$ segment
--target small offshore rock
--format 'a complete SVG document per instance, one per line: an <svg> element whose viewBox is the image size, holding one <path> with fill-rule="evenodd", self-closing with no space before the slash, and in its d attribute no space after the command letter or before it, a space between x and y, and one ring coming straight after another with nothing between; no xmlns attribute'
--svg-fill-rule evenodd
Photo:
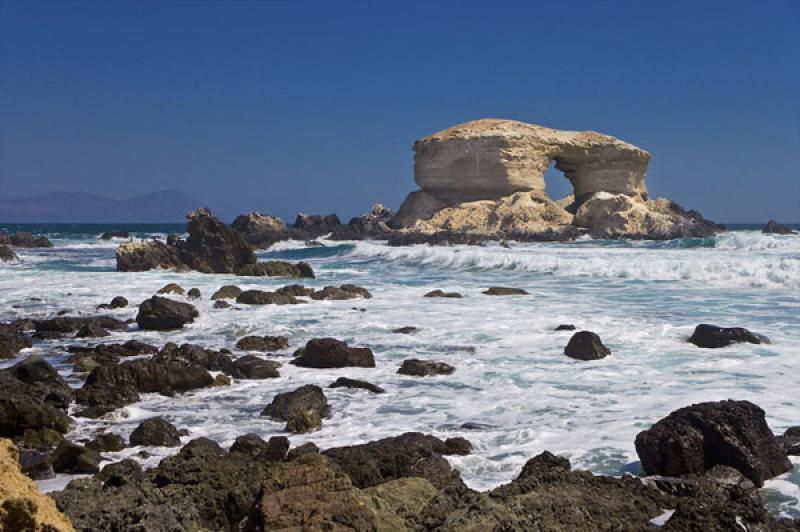
<svg viewBox="0 0 800 532"><path fill-rule="evenodd" d="M276 290L277 293L297 297L304 297L312 295L316 291L312 288L308 288L301 284L292 284L280 288Z"/></svg>
<svg viewBox="0 0 800 532"><path fill-rule="evenodd" d="M276 277L315 278L313 270L309 264L305 262L299 262L295 265L285 261L267 261L246 265L236 271L236 275L241 276L248 276L265 277L263 276Z"/></svg>
<svg viewBox="0 0 800 532"><path fill-rule="evenodd" d="M353 379L345 377L340 377L329 386L331 388L337 388L344 387L349 388L364 389L377 394L385 393L385 390L379 386L365 381Z"/></svg>
<svg viewBox="0 0 800 532"><path fill-rule="evenodd" d="M185 291L181 286L176 283L169 283L157 291L157 294L171 294L184 295Z"/></svg>
<svg viewBox="0 0 800 532"><path fill-rule="evenodd" d="M110 240L114 238L126 238L124 239L130 238L130 234L126 231L121 230L117 231L110 231L104 232L101 236L101 240Z"/></svg>
<svg viewBox="0 0 800 532"><path fill-rule="evenodd" d="M406 326L404 327L396 328L391 331L392 333L401 334L411 334L419 331L419 328L414 326Z"/></svg>
<svg viewBox="0 0 800 532"><path fill-rule="evenodd" d="M240 295L242 291L238 286L234 285L224 285L219 289L211 296L211 300L234 299Z"/></svg>
<svg viewBox="0 0 800 532"><path fill-rule="evenodd" d="M774 220L770 220L762 229L762 233L767 234L779 234L783 235L796 234L796 232L788 227L778 223Z"/></svg>
<svg viewBox="0 0 800 532"><path fill-rule="evenodd" d="M446 439L444 443L445 447L443 454L448 455L460 455L465 456L471 454L473 447L469 441L462 437L452 437Z"/></svg>
<svg viewBox="0 0 800 532"><path fill-rule="evenodd" d="M518 295L529 295L529 293L523 289L508 287L491 287L481 293L495 296Z"/></svg>
<svg viewBox="0 0 800 532"><path fill-rule="evenodd" d="M216 387L227 386L231 384L231 378L223 374L219 374L215 376L211 386Z"/></svg>
<svg viewBox="0 0 800 532"><path fill-rule="evenodd" d="M776 437L776 439L787 455L800 456L800 426L795 426L787 429L784 434Z"/></svg>
<svg viewBox="0 0 800 532"><path fill-rule="evenodd" d="M126 448L126 442L120 435L112 433L103 433L96 436L93 440L86 444L87 448L100 452L117 452Z"/></svg>
<svg viewBox="0 0 800 532"><path fill-rule="evenodd" d="M294 359L291 363L299 367L322 368L361 367L375 367L374 356L371 349L365 347L363 348L349 347L345 342L332 338L311 339L305 346L294 353Z"/></svg>
<svg viewBox="0 0 800 532"><path fill-rule="evenodd" d="M158 416L144 420L130 435L130 446L154 446L175 447L180 446L180 436L178 431L175 426L168 422L162 417Z"/></svg>
<svg viewBox="0 0 800 532"><path fill-rule="evenodd" d="M351 284L346 284L339 287L331 286L327 286L322 289L311 294L311 299L318 300L346 300L358 298L370 299L372 296L369 291L361 287Z"/></svg>
<svg viewBox="0 0 800 532"><path fill-rule="evenodd" d="M187 297L190 299L198 299L201 297L201 293L199 289L197 288L190 288L187 293Z"/></svg>
<svg viewBox="0 0 800 532"><path fill-rule="evenodd" d="M572 331L576 329L576 326L571 324L562 324L557 326L554 330L557 331Z"/></svg>
<svg viewBox="0 0 800 532"><path fill-rule="evenodd" d="M235 360L232 367L229 371L234 378L243 379L257 379L276 378L280 376L277 368L281 366L279 363L262 359L254 355L246 355Z"/></svg>
<svg viewBox="0 0 800 532"><path fill-rule="evenodd" d="M236 298L236 302L240 304L255 305L262 305L273 304L277 305L298 304L302 302L291 296L274 292L255 290L245 290Z"/></svg>
<svg viewBox="0 0 800 532"><path fill-rule="evenodd" d="M136 317L136 322L141 330L165 330L180 329L185 325L192 322L199 315L195 307L191 304L174 301L170 299L158 296L154 296L140 304L138 313Z"/></svg>
<svg viewBox="0 0 800 532"><path fill-rule="evenodd" d="M604 346L600 338L597 334L590 331L579 331L572 336L564 350L565 355L571 358L585 361L602 359L611 353L610 349Z"/></svg>
<svg viewBox="0 0 800 532"><path fill-rule="evenodd" d="M17 261L20 259L13 250L7 245L0 245L0 262L8 262Z"/></svg>
<svg viewBox="0 0 800 532"><path fill-rule="evenodd" d="M459 293L455 292L445 292L439 289L436 289L425 294L424 297L431 298L460 298L464 297Z"/></svg>
<svg viewBox="0 0 800 532"><path fill-rule="evenodd" d="M214 309L223 309L230 308L231 304L224 300L219 300L215 302L213 306Z"/></svg>
<svg viewBox="0 0 800 532"><path fill-rule="evenodd" d="M688 341L701 348L718 348L725 347L733 343L738 343L745 342L754 344L769 343L768 339L764 336L753 333L746 329L740 327L724 328L714 325L704 324L700 324L695 329Z"/></svg>
<svg viewBox="0 0 800 532"><path fill-rule="evenodd" d="M289 347L288 338L284 336L247 336L242 338L237 342L236 347L238 349L248 351L271 352L278 351Z"/></svg>
<svg viewBox="0 0 800 532"><path fill-rule="evenodd" d="M425 361L417 359L406 359L396 373L405 375L418 376L449 375L455 371L454 367L443 362L439 362Z"/></svg>

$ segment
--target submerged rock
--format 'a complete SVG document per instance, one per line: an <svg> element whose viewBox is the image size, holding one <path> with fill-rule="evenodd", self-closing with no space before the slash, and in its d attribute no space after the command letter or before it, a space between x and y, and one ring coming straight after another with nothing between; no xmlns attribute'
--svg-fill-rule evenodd
<svg viewBox="0 0 800 532"><path fill-rule="evenodd" d="M515 295L529 295L529 293L523 289L508 287L491 287L483 292L483 294L496 296Z"/></svg>
<svg viewBox="0 0 800 532"><path fill-rule="evenodd" d="M305 385L293 391L277 394L271 403L264 408L260 415L287 421L286 431L300 433L310 432L321 427L321 417L328 415L329 405L322 389L315 385Z"/></svg>
<svg viewBox="0 0 800 532"><path fill-rule="evenodd" d="M600 338L596 333L589 331L579 331L572 336L564 350L565 355L571 358L585 361L602 359L612 352L602 342Z"/></svg>
<svg viewBox="0 0 800 532"><path fill-rule="evenodd" d="M199 314L194 306L190 304L174 301L170 299L158 296L154 296L140 304L138 313L136 317L136 321L141 330L165 330L180 329L185 325L192 322Z"/></svg>
<svg viewBox="0 0 800 532"><path fill-rule="evenodd" d="M333 388L345 387L348 388L364 389L377 394L385 393L385 390L379 386L365 381L353 379L345 377L340 377L328 387Z"/></svg>
<svg viewBox="0 0 800 532"><path fill-rule="evenodd" d="M418 376L449 375L455 371L454 367L443 362L426 361L417 359L406 359L396 373L405 375Z"/></svg>
<svg viewBox="0 0 800 532"><path fill-rule="evenodd" d="M439 289L436 289L425 294L424 297L429 298L460 298L464 297L459 293L455 292L445 292Z"/></svg>
<svg viewBox="0 0 800 532"><path fill-rule="evenodd" d="M236 300L237 303L251 305L260 305L273 304L278 305L295 304L299 304L302 302L291 296L275 292L270 292L258 290L247 290L240 293Z"/></svg>
<svg viewBox="0 0 800 532"><path fill-rule="evenodd" d="M701 348L718 348L725 347L733 343L745 342L754 344L769 343L768 339L764 336L753 333L746 329L738 327L728 328L723 328L715 325L703 324L699 324L695 329L688 341Z"/></svg>
<svg viewBox="0 0 800 532"><path fill-rule="evenodd" d="M322 368L361 367L375 367L374 357L371 349L365 347L361 348L350 347L344 342L331 338L311 339L305 347L298 349L294 354L294 359L291 363L299 367Z"/></svg>
<svg viewBox="0 0 800 532"><path fill-rule="evenodd" d="M635 446L643 467L647 473L671 476L700 475L717 465L727 465L735 468L761 488L766 480L791 469L791 464L766 423L764 411L749 401L725 401L701 403L679 409L636 436Z"/></svg>

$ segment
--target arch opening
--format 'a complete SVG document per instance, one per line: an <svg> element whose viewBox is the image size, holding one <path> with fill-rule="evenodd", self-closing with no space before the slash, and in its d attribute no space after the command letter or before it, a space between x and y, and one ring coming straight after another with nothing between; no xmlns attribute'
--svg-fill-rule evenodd
<svg viewBox="0 0 800 532"><path fill-rule="evenodd" d="M574 188L570 180L566 177L564 173L559 170L555 167L555 160L551 160L547 169L544 173L545 189L545 193L554 201L558 201L570 195L574 195Z"/></svg>

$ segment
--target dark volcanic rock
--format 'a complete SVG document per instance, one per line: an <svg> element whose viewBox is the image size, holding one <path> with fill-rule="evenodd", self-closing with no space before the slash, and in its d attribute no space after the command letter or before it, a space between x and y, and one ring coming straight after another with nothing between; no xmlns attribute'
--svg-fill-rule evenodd
<svg viewBox="0 0 800 532"><path fill-rule="evenodd" d="M7 245L0 245L0 262L7 262L16 261L20 259L13 250Z"/></svg>
<svg viewBox="0 0 800 532"><path fill-rule="evenodd" d="M123 308L127 307L129 303L127 299L121 296L115 296L109 303L105 304L98 305L97 309L116 309Z"/></svg>
<svg viewBox="0 0 800 532"><path fill-rule="evenodd" d="M0 359L5 359L14 357L23 349L32 347L32 343L30 339L20 332L16 332L10 329L5 329L0 326Z"/></svg>
<svg viewBox="0 0 800 532"><path fill-rule="evenodd" d="M419 328L414 326L405 326L403 327L397 328L392 330L391 332L398 334L412 334L419 331Z"/></svg>
<svg viewBox="0 0 800 532"><path fill-rule="evenodd" d="M725 347L733 343L744 342L756 344L765 343L769 343L766 337L753 333L746 329L738 327L728 328L724 328L713 325L705 324L700 324L695 329L688 341L701 348L718 348Z"/></svg>
<svg viewBox="0 0 800 532"><path fill-rule="evenodd" d="M324 287L323 289L312 293L310 297L315 300L345 300L359 298L370 299L372 296L369 291L361 287L351 284L346 284L339 287L329 286Z"/></svg>
<svg viewBox="0 0 800 532"><path fill-rule="evenodd" d="M40 355L32 355L22 360L7 370L13 376L24 383L32 385L41 384L58 389L70 390L69 388L58 372Z"/></svg>
<svg viewBox="0 0 800 532"><path fill-rule="evenodd" d="M274 462L283 461L286 459L290 447L290 443L288 438L284 436L272 436L268 441L263 451L258 457L264 460Z"/></svg>
<svg viewBox="0 0 800 532"><path fill-rule="evenodd" d="M123 450L126 446L125 440L120 435L112 433L103 433L96 436L93 440L86 444L87 448L100 452L117 452Z"/></svg>
<svg viewBox="0 0 800 532"><path fill-rule="evenodd" d="M33 323L35 328L36 334L45 337L57 337L76 332L83 327L87 325L94 325L104 329L111 330L124 331L128 329L128 323L110 316L82 317L62 316L50 319L34 320Z"/></svg>
<svg viewBox="0 0 800 532"><path fill-rule="evenodd" d="M184 295L185 291L181 286L176 283L169 283L158 290L156 294L171 294Z"/></svg>
<svg viewBox="0 0 800 532"><path fill-rule="evenodd" d="M455 292L445 292L439 289L436 289L425 294L424 297L431 298L460 298L464 297L459 293Z"/></svg>
<svg viewBox="0 0 800 532"><path fill-rule="evenodd" d="M511 295L529 295L528 292L523 289L508 287L491 287L486 290L482 293L488 295L500 296Z"/></svg>
<svg viewBox="0 0 800 532"><path fill-rule="evenodd" d="M135 340L129 340L121 344L99 344L91 347L77 346L69 346L68 351L75 354L86 354L88 353L100 355L109 355L119 357L137 356L144 354L153 354L158 352L157 347Z"/></svg>
<svg viewBox="0 0 800 532"><path fill-rule="evenodd" d="M229 374L235 378L244 379L257 379L276 378L280 376L278 369L282 364L276 362L262 359L254 355L246 355L235 360Z"/></svg>
<svg viewBox="0 0 800 532"><path fill-rule="evenodd" d="M290 231L291 238L302 240L311 240L332 232L341 226L341 222L336 214L332 214L324 216L320 215L307 215L300 212L296 217L294 225Z"/></svg>
<svg viewBox="0 0 800 532"><path fill-rule="evenodd" d="M350 347L344 342L331 338L311 339L305 347L297 350L294 354L295 358L291 363L300 367L323 368L362 367L375 367L374 357L371 349L365 347L363 348Z"/></svg>
<svg viewBox="0 0 800 532"><path fill-rule="evenodd" d="M569 324L562 324L553 329L556 331L572 331L576 329L575 325Z"/></svg>
<svg viewBox="0 0 800 532"><path fill-rule="evenodd" d="M445 448L442 454L449 455L467 455L471 454L473 447L469 441L462 437L453 437L445 439Z"/></svg>
<svg viewBox="0 0 800 532"><path fill-rule="evenodd" d="M800 456L800 426L794 426L796 427L791 427L786 430L783 435L775 437L787 455Z"/></svg>
<svg viewBox="0 0 800 532"><path fill-rule="evenodd" d="M19 448L19 463L23 473L30 478L34 480L42 480L54 478L55 474L50 457L50 453L45 452L35 449Z"/></svg>
<svg viewBox="0 0 800 532"><path fill-rule="evenodd" d="M180 435L176 427L160 416L147 419L143 421L137 427L130 435L130 446L156 446L175 447L180 445Z"/></svg>
<svg viewBox="0 0 800 532"><path fill-rule="evenodd" d="M275 305L298 304L302 302L291 296L274 292L270 292L258 290L247 290L240 293L235 302L242 304L255 305L277 304Z"/></svg>
<svg viewBox="0 0 800 532"><path fill-rule="evenodd" d="M168 363L177 362L183 364L197 365L210 371L219 371L230 372L233 364L230 354L227 350L217 351L212 349L208 349L195 345L186 343L179 346L171 342L164 345L160 352L152 360L159 363Z"/></svg>
<svg viewBox="0 0 800 532"><path fill-rule="evenodd" d="M644 470L649 474L658 474L670 476L701 475L716 465L725 465L734 467L760 487L766 480L791 469L791 464L766 423L763 409L747 401L728 401L700 403L677 410L648 429L637 434L635 445Z"/></svg>
<svg viewBox="0 0 800 532"><path fill-rule="evenodd" d="M211 296L211 300L230 299L234 299L240 295L242 291L238 286L232 285L224 285Z"/></svg>
<svg viewBox="0 0 800 532"><path fill-rule="evenodd" d="M796 234L796 232L789 228L776 222L775 220L770 220L762 229L762 233L767 234L780 234L785 235L792 234Z"/></svg>
<svg viewBox="0 0 800 532"><path fill-rule="evenodd" d="M239 216L233 221L232 228L238 233L251 245L256 248L263 249L267 249L275 243L289 238L289 232L285 223L279 218L262 214L255 212Z"/></svg>
<svg viewBox="0 0 800 532"><path fill-rule="evenodd" d="M354 485L360 488L368 488L391 480L408 477L423 477L438 487L443 487L451 477L451 468L448 462L442 455L446 448L445 443L438 438L411 431L400 436L387 438L363 444L329 449L322 453L342 468L351 478Z"/></svg>
<svg viewBox="0 0 800 532"><path fill-rule="evenodd" d="M104 232L101 236L101 240L110 240L114 238L126 238L124 239L130 238L130 234L126 231L122 230L118 230L116 231L110 231Z"/></svg>
<svg viewBox="0 0 800 532"><path fill-rule="evenodd" d="M294 423L292 432L307 432L320 426L316 423L306 423L307 418L315 420L327 415L329 408L328 402L321 388L315 385L305 385L293 391L277 394L271 403L264 408L260 415L276 419L287 421L287 430L291 430L289 425Z"/></svg>
<svg viewBox="0 0 800 532"><path fill-rule="evenodd" d="M333 388L337 388L342 387L351 388L364 389L376 394L385 393L385 390L379 386L368 382L344 377L340 377L328 387Z"/></svg>
<svg viewBox="0 0 800 532"><path fill-rule="evenodd" d="M266 261L246 265L236 271L236 275L243 276L253 276L264 277L262 276L277 277L315 278L312 268L307 263L301 262L294 264L284 261Z"/></svg>
<svg viewBox="0 0 800 532"><path fill-rule="evenodd" d="M603 358L611 353L610 349L604 346L600 338L597 334L590 331L579 331L572 336L564 350L565 355L575 359L586 361L599 359Z"/></svg>
<svg viewBox="0 0 800 532"><path fill-rule="evenodd" d="M90 474L99 472L99 464L102 460L101 455L96 451L65 440L61 442L52 454L51 459L54 471L58 473L86 474Z"/></svg>
<svg viewBox="0 0 800 532"><path fill-rule="evenodd" d="M449 375L455 371L454 367L443 362L424 361L417 359L406 359L396 373L405 375L418 376Z"/></svg>
<svg viewBox="0 0 800 532"><path fill-rule="evenodd" d="M140 328L144 330L165 330L180 329L185 325L194 321L198 314L196 308L191 304L174 301L170 299L158 296L154 296L140 304L138 313L136 317L136 321Z"/></svg>
<svg viewBox="0 0 800 532"><path fill-rule="evenodd" d="M278 351L289 347L288 338L281 336L247 336L242 338L237 342L236 347L238 349L248 351L271 352Z"/></svg>

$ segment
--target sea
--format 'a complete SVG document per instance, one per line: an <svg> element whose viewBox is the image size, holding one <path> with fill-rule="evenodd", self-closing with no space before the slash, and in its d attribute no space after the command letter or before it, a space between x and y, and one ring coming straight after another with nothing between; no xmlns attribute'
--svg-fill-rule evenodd
<svg viewBox="0 0 800 532"><path fill-rule="evenodd" d="M448 458L471 488L488 489L514 479L527 459L545 450L570 458L573 467L610 475L643 474L633 445L636 434L680 407L703 401L743 398L761 406L775 434L800 423L800 236L763 235L757 226L731 226L731 231L714 237L659 241L609 241L582 239L573 242L472 246L428 246L390 247L381 241L321 241L322 247L288 240L258 254L260 260L308 261L318 276L304 283L315 288L352 283L368 288L373 298L342 301L313 301L305 305L212 307L211 294L224 284L270 290L295 281L287 279L160 271L116 273L114 250L124 239L100 240L102 231L124 228L136 239L165 238L168 233L185 231L183 225L0 225L0 229L45 234L55 243L52 249L17 249L21 263L0 264L0 322L25 317L53 317L62 309L81 316L97 315L96 306L120 294L132 302L130 307L109 312L121 319L134 318L137 304L171 281L201 291L198 320L182 330L170 332L115 332L97 342L119 342L134 338L159 346L169 341L230 349L245 335L286 335L291 348L266 357L283 362L280 379L233 382L232 386L205 389L170 397L148 394L140 401L97 420L78 418L68 437L79 442L104 429L126 436L145 418L161 415L188 433L183 442L203 435L227 447L241 434L284 435L284 424L258 415L275 395L311 382L327 388L340 375L370 381L387 389L384 395L343 388L325 389L332 410L319 432L289 436L293 446L312 441L322 448L361 443L410 431L467 438L475 446L472 455ZM369 346L375 354L377 368L309 369L289 365L293 351L314 337L335 337L355 346ZM744 327L771 338L771 344L739 344L720 349L699 349L686 340L699 323ZM800 517L800 457L792 457L794 470L767 482L761 493L772 513ZM553 330L562 323L597 332L613 354L601 360L585 362L567 358L562 352L572 333ZM67 346L87 343L79 338L41 341L18 356L43 355L77 388L82 382L65 363ZM452 375L422 378L399 375L396 370L405 358L443 361L457 368ZM151 466L178 449L150 448L150 458L138 457L139 448L105 455L115 461L129 456ZM481 293L491 285L524 288L530 295L499 297ZM432 289L460 292L463 299L423 298ZM73 477L63 475L41 483L45 490L58 489ZM406 325L419 328L412 335L391 332ZM18 358L0 362L0 368L14 364Z"/></svg>

